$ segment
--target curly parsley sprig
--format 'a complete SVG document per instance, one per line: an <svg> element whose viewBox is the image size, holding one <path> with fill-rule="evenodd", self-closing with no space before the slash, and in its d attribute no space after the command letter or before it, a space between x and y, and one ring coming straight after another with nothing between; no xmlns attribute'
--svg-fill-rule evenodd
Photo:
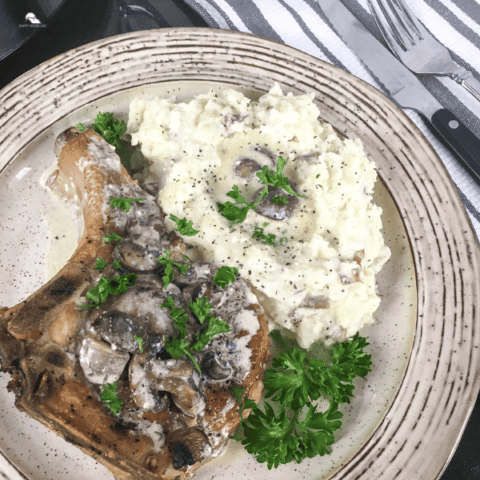
<svg viewBox="0 0 480 480"><path fill-rule="evenodd" d="M117 149L124 147L121 138L125 133L127 129L126 121L120 121L114 118L113 113L107 112L104 113L100 112L97 115L91 128L98 134ZM80 123L76 127L81 131L85 131L86 127Z"/></svg>
<svg viewBox="0 0 480 480"><path fill-rule="evenodd" d="M96 117L93 124L89 127L103 138L103 139L114 147L121 160L121 162L130 175L141 172L146 167L146 161L140 161L136 159L134 154L126 139L125 134L127 129L127 125L125 121L116 119L112 112L99 112ZM82 132L87 129L81 122L76 126Z"/></svg>
<svg viewBox="0 0 480 480"><path fill-rule="evenodd" d="M350 402L354 389L352 381L356 376L364 377L371 369L371 356L365 353L364 349L368 344L367 340L357 334L350 340L333 346L332 365L327 366L323 360L306 358L306 351L288 346L283 340L279 332L275 331L270 334L285 350L273 361L272 368L265 370L265 398L269 398L280 403L276 412L268 402L264 402L263 410L253 401L247 398L243 401L245 388L233 387L232 392L240 406L241 427L245 436L240 436L239 431L231 438L242 443L249 453L253 454L258 462L267 464L269 469L293 461L300 462L303 458L329 454L330 448L334 441L334 432L340 428L343 415L338 409L338 404ZM330 407L325 411L320 413L314 403L321 395L330 399ZM248 419L243 419L244 409L253 409Z"/></svg>

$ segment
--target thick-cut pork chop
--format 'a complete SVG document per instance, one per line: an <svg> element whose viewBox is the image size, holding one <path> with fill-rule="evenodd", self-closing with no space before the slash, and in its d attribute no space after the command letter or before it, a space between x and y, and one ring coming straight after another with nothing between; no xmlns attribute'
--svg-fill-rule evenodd
<svg viewBox="0 0 480 480"><path fill-rule="evenodd" d="M93 131L80 132L72 127L57 139L58 169L49 180L49 188L80 210L84 220L84 233L75 252L63 269L35 293L15 307L0 309L0 356L2 370L12 374L8 389L16 393L16 407L39 421L108 467L116 479L182 479L190 476L201 466L219 453L239 424L238 406L229 390L234 385L246 387L245 395L258 401L262 388L261 378L269 347L268 329L265 314L246 284L240 279L222 289L212 282L216 267L208 263L189 262L184 256L185 246L182 239L166 229L161 211L153 199L132 180L109 145ZM187 305L202 296L207 297L212 306L211 315L226 320L231 331L216 335L203 351L193 354L199 369L187 357L171 358L164 344L177 335L168 308L160 306L169 297L188 314L188 338L195 339L205 327ZM105 279L135 279L124 292L111 295L96 307L78 308L91 302L85 294ZM165 266L157 262L167 249L171 260L190 265L183 275L174 267L174 282L164 289ZM101 396L106 386L114 384L121 402L121 411L113 413ZM136 198L129 212L111 206L108 201L117 197ZM102 272L95 269L97 257L110 264ZM112 232L124 240L104 242Z"/></svg>

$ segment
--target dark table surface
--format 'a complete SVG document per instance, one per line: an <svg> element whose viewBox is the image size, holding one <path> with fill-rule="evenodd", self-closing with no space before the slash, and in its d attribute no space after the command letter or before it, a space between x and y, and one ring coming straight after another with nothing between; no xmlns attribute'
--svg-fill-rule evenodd
<svg viewBox="0 0 480 480"><path fill-rule="evenodd" d="M50 0L55 7L43 27L29 29L28 39L9 49L10 53L0 61L0 89L25 72L45 61L72 48L103 38L130 31L154 28L179 27L206 27L204 20L181 0L81 0ZM442 477L442 480L480 480L480 399L478 399L461 441L456 452ZM28 6L36 3L28 0L20 0ZM2 45L2 38L0 34L0 53ZM0 0L0 7L7 3ZM40 21L44 20L39 16Z"/></svg>

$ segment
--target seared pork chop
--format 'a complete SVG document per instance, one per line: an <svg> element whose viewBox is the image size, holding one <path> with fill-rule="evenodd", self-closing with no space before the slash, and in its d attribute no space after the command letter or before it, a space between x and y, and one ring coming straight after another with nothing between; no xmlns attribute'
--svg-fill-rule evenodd
<svg viewBox="0 0 480 480"><path fill-rule="evenodd" d="M47 184L58 195L80 210L84 220L84 233L75 252L63 269L35 293L16 306L0 309L0 356L2 369L12 375L8 388L15 392L17 408L33 417L105 465L117 479L181 479L189 477L224 448L239 424L238 406L229 389L235 385L247 388L244 395L258 401L262 390L261 378L269 347L268 327L264 311L245 282L240 279L222 289L212 281L217 266L206 263L191 262L184 256L185 245L182 239L165 228L163 213L153 198L133 181L108 143L90 129L82 133L72 127L57 139L58 168ZM166 344L178 336L170 308L160 306L169 299L189 317L186 326L187 339L196 339L205 327L187 305L204 296L212 307L209 314L227 321L231 331L217 334L202 351L191 353L195 363L187 357L173 358L166 349ZM157 262L168 251L169 260L189 266L183 275L174 265L173 282L165 287L166 264ZM119 197L136 199L128 212L110 205L110 199ZM114 293L92 302L102 282L109 282L117 288ZM102 393L114 386L120 407L113 409ZM109 263L103 270L96 270L98 257ZM127 279L125 288L118 287L121 278ZM115 233L122 240L110 241Z"/></svg>

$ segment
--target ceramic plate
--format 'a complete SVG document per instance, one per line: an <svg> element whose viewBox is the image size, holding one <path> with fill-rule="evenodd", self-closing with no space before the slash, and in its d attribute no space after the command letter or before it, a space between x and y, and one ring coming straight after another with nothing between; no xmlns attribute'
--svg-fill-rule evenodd
<svg viewBox="0 0 480 480"><path fill-rule="evenodd" d="M0 91L0 272L0 305L10 307L26 298L47 280L47 266L61 263L74 249L78 233L71 214L53 200L41 183L55 160L52 145L58 133L79 122L89 123L99 111L111 111L126 119L129 101L134 97L175 96L181 101L211 89L236 88L253 99L268 91L274 83L295 94L313 92L323 118L349 139L359 137L380 172L374 199L382 207L385 238L392 251L392 257L377 279L383 302L376 314L376 324L361 331L370 339L374 368L365 381L358 382L356 399L344 409L345 421L330 455L269 471L236 445L197 473L197 479L283 478L298 479L435 479L441 474L454 449L475 401L479 385L479 314L473 303L479 296L479 245L454 185L432 147L404 113L379 92L352 75L290 47L247 34L209 29L165 29L139 32L109 38L72 50L33 69ZM8 375L0 377L0 474L9 479L113 479L105 468L15 409L13 395L7 392Z"/></svg>

